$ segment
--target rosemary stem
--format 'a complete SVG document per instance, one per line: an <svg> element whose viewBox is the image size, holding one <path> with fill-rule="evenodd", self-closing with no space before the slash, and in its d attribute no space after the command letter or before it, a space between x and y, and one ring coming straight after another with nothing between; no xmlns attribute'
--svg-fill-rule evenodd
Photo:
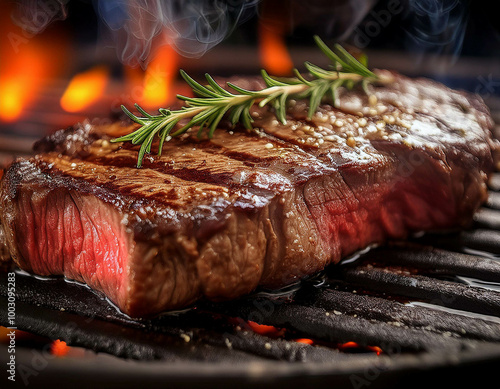
<svg viewBox="0 0 500 389"><path fill-rule="evenodd" d="M309 88L309 86L305 84L295 84L297 85L275 86L261 90L261 91L257 93L263 98L271 95L275 93L279 93L281 94L286 93L290 95L297 94L301 93Z"/></svg>
<svg viewBox="0 0 500 389"><path fill-rule="evenodd" d="M297 70L294 78L284 79L275 79L262 70L262 76L267 87L263 89L253 91L228 83L233 92L223 88L210 75L206 74L208 85L202 85L181 70L181 75L193 90L195 97L176 96L186 104L183 108L177 110L159 109L159 115L153 116L136 104L136 108L144 117L138 117L122 106L124 112L135 122L141 126L131 133L112 140L114 142L129 141L135 144L142 144L139 153L137 166L140 167L145 154L150 152L155 136L160 138L158 154L161 154L164 141L168 141L173 137L179 136L193 127L198 126L198 137L206 130L210 139L224 117L228 118L232 124L241 123L245 127L251 129L253 120L250 109L257 103L262 107L266 105L272 106L279 121L286 124L287 108L287 99L309 99L309 119L315 113L325 96L330 96L332 105L337 105L339 87L350 89L360 84L363 90L368 93L367 84L374 82L381 83L388 83L393 81L390 74L376 75L339 45L333 51L318 37L314 38L320 50L332 61L331 68L325 69L308 62L304 64L312 79L306 79Z"/></svg>

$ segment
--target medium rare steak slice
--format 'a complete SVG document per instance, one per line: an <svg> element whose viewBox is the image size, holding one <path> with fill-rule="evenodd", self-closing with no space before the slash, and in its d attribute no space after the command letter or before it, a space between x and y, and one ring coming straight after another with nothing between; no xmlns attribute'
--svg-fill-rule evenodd
<svg viewBox="0 0 500 389"><path fill-rule="evenodd" d="M360 91L340 92L338 108L323 103L312 119L308 120L306 102L291 101L286 125L277 122L273 113L258 109L253 112L255 132L241 129L216 131L213 140L197 139L195 129L165 144L162 156L146 156L141 169L136 168L138 146L109 143L110 139L131 131L133 126L118 123L104 126L79 125L47 137L35 146L36 157L16 160L5 173L0 186L0 235L19 268L43 275L54 274L81 281L102 292L130 316L147 316L164 310L183 307L203 297L214 300L232 299L250 292L259 285L274 288L289 284L373 243L381 243L390 238L405 238L410 232L453 228L468 224L474 211L486 198L486 181L494 166L495 143L491 138L492 121L486 107L478 98L423 79L412 80L395 74L393 84L373 87L373 96ZM231 81L247 88L260 87L245 79Z"/></svg>

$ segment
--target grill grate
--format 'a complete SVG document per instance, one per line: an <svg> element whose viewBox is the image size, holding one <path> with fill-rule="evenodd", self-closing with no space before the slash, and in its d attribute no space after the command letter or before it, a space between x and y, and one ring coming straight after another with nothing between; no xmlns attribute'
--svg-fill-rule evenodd
<svg viewBox="0 0 500 389"><path fill-rule="evenodd" d="M180 370L165 370L165 362L175 362L192 367L201 362L211 367L210 373L199 371L193 375L204 379L216 371L220 380L236 372L245 375L254 374L263 384L271 377L310 376L333 379L352 387L352 376L374 367L378 378L368 382L375 388L399 377L402 371L420 371L424 368L442 373L452 366L477 370L500 360L500 265L497 256L500 252L500 196L499 187L493 188L486 206L479 211L471 230L443 235L426 235L408 242L393 242L389 246L373 249L359 258L328 269L324 273L280 294L262 291L242 300L224 303L201 303L192 309L147 320L134 320L120 313L102 296L79 284L67 282L62 279L42 279L19 271L16 276L16 320L18 328L54 339L61 339L72 345L133 360L146 369L141 361L158 360L163 376L179 378ZM7 277L4 272L0 277L0 307L7 307ZM7 312L0 309L0 324L7 325ZM219 369L229 364L233 373L224 372ZM357 348L347 347L346 342L356 342ZM495 174L493 182L500 181L500 174ZM258 366L254 372L249 366ZM301 338L309 339L306 345Z"/></svg>

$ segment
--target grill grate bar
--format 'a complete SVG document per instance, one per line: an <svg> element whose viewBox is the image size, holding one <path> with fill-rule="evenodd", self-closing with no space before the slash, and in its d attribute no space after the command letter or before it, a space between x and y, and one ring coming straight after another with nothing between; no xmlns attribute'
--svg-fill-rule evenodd
<svg viewBox="0 0 500 389"><path fill-rule="evenodd" d="M490 178L488 186L492 191L496 191L496 192L500 191L500 173L493 173Z"/></svg>
<svg viewBox="0 0 500 389"><path fill-rule="evenodd" d="M185 313L179 316L164 316L158 319L144 320L149 332L167 332L178 336L183 339L188 339L196 344L206 344L227 349L239 350L262 358L295 362L334 360L344 359L350 355L341 353L335 349L320 347L313 347L307 344L298 343L292 340L258 334L252 331L247 322L240 318L232 318L214 311L200 311L196 310Z"/></svg>
<svg viewBox="0 0 500 389"><path fill-rule="evenodd" d="M41 336L63 340L72 346L81 346L99 352L105 352L120 357L141 360L147 360L160 359L173 362L182 360L191 361L204 361L217 362L230 361L236 363L263 359L257 356L225 348L214 347L210 345L201 343L186 343L182 338L163 333L153 333L95 318L90 318L64 311L51 311L49 316L45 308L20 301L16 301L16 322L22 323L22 330L35 333ZM0 311L0 322L7 323L5 311ZM0 303L7 307L7 298L0 296Z"/></svg>
<svg viewBox="0 0 500 389"><path fill-rule="evenodd" d="M417 244L401 243L393 243L388 247L380 248L370 253L369 257L370 263L388 264L416 268L420 271L432 274L458 275L470 277L493 282L500 282L500 262L489 258L466 254L447 251Z"/></svg>
<svg viewBox="0 0 500 389"><path fill-rule="evenodd" d="M477 227L482 228L486 228L496 230L500 230L500 210L494 209L484 208L479 209L474 216L474 221Z"/></svg>
<svg viewBox="0 0 500 389"><path fill-rule="evenodd" d="M485 229L475 229L453 234L440 235L436 234L428 234L416 240L417 243L442 248L453 251L460 252L466 252L470 249L483 252L486 255L493 256L500 255L500 231Z"/></svg>
<svg viewBox="0 0 500 389"><path fill-rule="evenodd" d="M430 308L415 306L409 306L396 301L367 295L363 295L332 289L311 289L299 292L295 300L302 304L322 308L326 310L336 310L351 316L356 315L365 319L390 322L396 325L403 325L415 328L420 328L441 333L454 333L458 336L488 341L500 342L500 324L476 318L461 316L451 313L439 311Z"/></svg>
<svg viewBox="0 0 500 389"><path fill-rule="evenodd" d="M354 268L348 268L343 271L343 275L346 281L360 286L366 289L413 298L425 300L437 305L442 305L451 308L489 315L500 316L500 293L493 291L452 282L435 279L419 275L411 275L404 272L386 268L378 268L371 265L364 265Z"/></svg>
<svg viewBox="0 0 500 389"><path fill-rule="evenodd" d="M426 329L417 329L374 320L368 320L358 316L342 314L338 312L331 312L322 308L305 306L297 304L282 304L277 306L272 315L263 318L262 323L268 325L290 329L311 338L340 343L353 341L363 346L377 346L384 350L399 348L399 351L437 351L446 349L451 352L476 347L481 342L455 337L451 334L438 334ZM255 314L255 310L249 304L244 307L240 306L237 310L242 317L250 317Z"/></svg>
<svg viewBox="0 0 500 389"><path fill-rule="evenodd" d="M250 330L239 329L232 333L226 333L216 336L203 336L203 340L207 343L219 347L243 351L247 353L254 354L264 358L294 362L323 362L327 360L331 362L343 360L347 358L352 358L353 354L349 354L343 353L338 350L319 346L314 347L310 345L279 338L273 339L256 333Z"/></svg>
<svg viewBox="0 0 500 389"><path fill-rule="evenodd" d="M492 209L500 210L500 193L491 191L490 190L487 201L485 205L486 206Z"/></svg>

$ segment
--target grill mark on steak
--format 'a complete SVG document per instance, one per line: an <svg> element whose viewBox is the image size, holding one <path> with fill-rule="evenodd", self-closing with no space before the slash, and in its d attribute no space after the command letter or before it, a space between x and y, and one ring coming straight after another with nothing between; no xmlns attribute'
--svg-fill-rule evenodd
<svg viewBox="0 0 500 389"><path fill-rule="evenodd" d="M492 122L484 105L476 98L425 80L411 80L395 74L395 84L373 87L378 103L370 107L367 97L361 91L341 92L338 108L323 103L311 120L306 119L308 105L299 101L287 111L287 125L278 123L272 112L258 108L252 113L257 129L252 133L237 127L231 132L219 130L210 141L197 138L195 128L179 139L165 143L162 157L146 156L143 169L135 169L138 146L109 143L110 139L137 128L118 123L107 126L80 125L59 132L36 145L38 155L28 160L19 160L10 167L0 185L0 223L15 261L21 268L63 272L67 277L85 281L92 287L102 291L125 312L133 316L150 315L166 309L180 308L202 297L214 300L237 298L261 285L272 288L286 285L372 243L381 243L388 238L402 238L412 231L456 227L468 222L473 212L486 197L486 177L493 169L496 144L491 138ZM109 247L89 255L86 266L80 267L78 244L67 246L64 259L57 252L78 234L85 250L100 241ZM105 253L115 250L118 243L121 248L115 254L124 274L98 272L110 264ZM53 234L45 246L30 245L33 256L23 251L23 241L35 242L42 228L44 235ZM34 201L44 205L45 213L33 206Z"/></svg>
<svg viewBox="0 0 500 389"><path fill-rule="evenodd" d="M170 165L145 160L142 167L145 169L150 169L164 174L168 176L174 176L185 181L197 182L201 182L229 188L235 188L243 186L235 182L231 181L232 174L228 172L216 173L208 172L201 167L185 168L187 167L174 168ZM125 166L133 166L137 161L137 157L133 155L126 156L128 157L122 156L119 163L116 163L115 159L111 157L98 157L100 158L90 160L92 163L104 166L114 166L118 168Z"/></svg>
<svg viewBox="0 0 500 389"><path fill-rule="evenodd" d="M221 149L217 152L206 152L207 147L202 146L209 142L205 141L196 143L187 143L164 149L165 158L158 159L150 158L144 158L143 169L149 169L179 178L185 181L200 182L226 187L235 190L240 190L244 185L234 179L234 173L239 169L247 170L247 165L242 163L243 159L235 158L231 155L226 155L222 146L211 147ZM105 166L109 166L131 168L135 166L138 156L131 150L119 149L114 155L106 154L94 155L91 147L86 156L78 159ZM270 163L254 155L253 161L262 160L257 170L260 174L281 176L275 182L280 186L287 181L288 177L283 177L278 173L266 169ZM227 167L233 165L233 171L227 171ZM274 157L269 159L270 161L278 159ZM244 182L245 185L253 182ZM300 158L293 158L294 161ZM261 186L260 190L264 190Z"/></svg>

